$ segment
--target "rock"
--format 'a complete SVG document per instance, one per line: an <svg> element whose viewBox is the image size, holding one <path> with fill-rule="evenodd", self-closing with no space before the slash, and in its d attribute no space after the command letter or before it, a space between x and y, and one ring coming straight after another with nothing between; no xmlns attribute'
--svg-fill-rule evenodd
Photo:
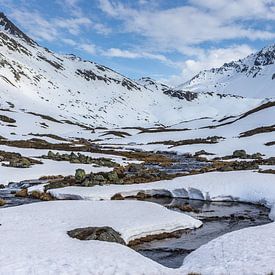
<svg viewBox="0 0 275 275"><path fill-rule="evenodd" d="M111 197L111 200L124 200L125 198L119 193L116 194Z"/></svg>
<svg viewBox="0 0 275 275"><path fill-rule="evenodd" d="M263 155L262 154L258 152L259 153L255 153L251 155L251 158L254 159L261 159Z"/></svg>
<svg viewBox="0 0 275 275"><path fill-rule="evenodd" d="M94 227L78 228L67 232L67 233L70 237L79 239L80 240L95 240L111 242L115 242L124 245L126 245L125 241L122 239L120 233L119 233L112 228L110 227L105 226L103 227Z"/></svg>
<svg viewBox="0 0 275 275"><path fill-rule="evenodd" d="M82 182L81 186L90 187L94 186L95 184L95 183L87 178L83 181L85 182Z"/></svg>
<svg viewBox="0 0 275 275"><path fill-rule="evenodd" d="M182 211L187 212L195 212L193 208L189 205L182 205L178 208Z"/></svg>
<svg viewBox="0 0 275 275"><path fill-rule="evenodd" d="M245 150L235 150L232 155L233 157L238 158L247 158L247 154Z"/></svg>
<svg viewBox="0 0 275 275"><path fill-rule="evenodd" d="M17 197L27 197L28 195L28 191L25 187L24 189L20 189L22 190L16 192L15 195Z"/></svg>
<svg viewBox="0 0 275 275"><path fill-rule="evenodd" d="M53 197L48 193L43 192L42 194L41 192L40 199L40 200L45 201L49 201L53 200Z"/></svg>
<svg viewBox="0 0 275 275"><path fill-rule="evenodd" d="M234 167L229 166L231 165L228 165L224 166L216 170L223 172L227 172L235 170L232 168Z"/></svg>
<svg viewBox="0 0 275 275"><path fill-rule="evenodd" d="M7 166L17 168L29 168L31 165L31 163L28 159L24 158L13 158L15 159L11 159L8 165L4 165Z"/></svg>
<svg viewBox="0 0 275 275"><path fill-rule="evenodd" d="M109 181L114 182L120 181L119 180L118 175L115 171L111 171L113 172L108 173L108 177Z"/></svg>
<svg viewBox="0 0 275 275"><path fill-rule="evenodd" d="M0 198L0 207L5 205L6 203L6 201L5 200Z"/></svg>
<svg viewBox="0 0 275 275"><path fill-rule="evenodd" d="M142 167L142 166L138 164L130 164L128 167L128 172L135 173L136 173L143 168Z"/></svg>
<svg viewBox="0 0 275 275"><path fill-rule="evenodd" d="M33 198L38 199L40 199L41 195L41 192L37 191L32 191L34 192L31 192L30 196Z"/></svg>
<svg viewBox="0 0 275 275"><path fill-rule="evenodd" d="M75 173L75 178L77 182L81 182L85 179L86 175L85 171L82 169L77 169Z"/></svg>
<svg viewBox="0 0 275 275"><path fill-rule="evenodd" d="M31 192L30 196L33 198L38 199L44 201L49 201L53 200L53 198L50 194L45 192L34 191L32 192Z"/></svg>
<svg viewBox="0 0 275 275"><path fill-rule="evenodd" d="M106 180L103 175L94 175L94 183L97 184L105 183L106 181Z"/></svg>
<svg viewBox="0 0 275 275"><path fill-rule="evenodd" d="M48 157L51 158L55 158L55 154L51 151L48 152Z"/></svg>

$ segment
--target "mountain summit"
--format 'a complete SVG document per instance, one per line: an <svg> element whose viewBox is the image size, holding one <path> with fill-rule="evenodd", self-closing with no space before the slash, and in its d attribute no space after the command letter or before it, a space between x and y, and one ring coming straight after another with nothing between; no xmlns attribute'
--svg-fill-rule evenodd
<svg viewBox="0 0 275 275"><path fill-rule="evenodd" d="M198 92L214 92L230 94L236 94L247 97L255 97L259 98L270 97L275 97L275 44L273 44L260 50L259 52L252 54L245 58L237 61L233 61L225 64L219 68L214 68L210 70L206 70L201 72L188 81L178 87L180 89Z"/></svg>

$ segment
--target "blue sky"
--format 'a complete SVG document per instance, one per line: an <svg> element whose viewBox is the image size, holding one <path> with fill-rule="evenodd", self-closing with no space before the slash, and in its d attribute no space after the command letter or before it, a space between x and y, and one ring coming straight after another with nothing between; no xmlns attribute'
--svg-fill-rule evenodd
<svg viewBox="0 0 275 275"><path fill-rule="evenodd" d="M219 66L234 59L239 59L275 41L275 0L132 0L0 0L1 10L25 32L43 46L60 53L73 53L84 58L106 65L129 77L136 78L147 76L164 81L170 84L176 85L189 79L201 70Z"/></svg>

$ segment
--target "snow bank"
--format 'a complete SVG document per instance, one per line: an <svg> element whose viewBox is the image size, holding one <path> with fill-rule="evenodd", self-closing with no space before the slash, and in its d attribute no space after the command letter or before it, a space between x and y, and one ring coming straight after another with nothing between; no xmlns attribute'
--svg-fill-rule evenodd
<svg viewBox="0 0 275 275"><path fill-rule="evenodd" d="M201 222L189 216L169 210L157 204L134 201L98 201L94 202L88 201L54 201L52 202L44 202L9 208L1 209L0 222L0 264L1 268L0 274L149 274L166 274L170 273L168 269L144 257L127 247L114 243L95 241L80 241L69 237L65 232L76 228L92 226L109 226L121 233L122 237L126 242L146 235L172 231L180 229L200 227Z"/></svg>
<svg viewBox="0 0 275 275"><path fill-rule="evenodd" d="M265 225L254 227L244 229L229 233L217 238L202 246L187 256L184 261L182 268L182 274L186 274L191 271L199 274L216 275L227 274L231 275L240 274L252 274L256 275L263 274L272 274L275 270L275 222Z"/></svg>
<svg viewBox="0 0 275 275"><path fill-rule="evenodd" d="M220 200L232 200L265 204L270 208L275 202L275 176L271 174L266 174L249 171L236 171L232 172L215 172L190 176L180 177L170 180L166 180L150 183L126 185L110 185L90 187L68 187L50 190L49 192L58 199L63 199L70 198L70 196L77 196L82 199L91 200L109 199L118 192L124 196L136 195L138 192L142 191L146 193L157 194L163 193L165 191L170 193L172 197L179 197L196 199L217 201Z"/></svg>

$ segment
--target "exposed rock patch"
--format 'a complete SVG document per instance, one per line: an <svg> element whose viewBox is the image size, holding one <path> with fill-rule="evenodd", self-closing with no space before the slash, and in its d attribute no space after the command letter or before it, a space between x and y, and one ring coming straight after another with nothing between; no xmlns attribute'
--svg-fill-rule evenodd
<svg viewBox="0 0 275 275"><path fill-rule="evenodd" d="M106 226L102 227L94 227L78 228L67 232L67 233L71 238L75 238L81 240L94 240L111 242L115 242L124 245L126 245L125 241L121 238L121 234L116 231L113 228Z"/></svg>

